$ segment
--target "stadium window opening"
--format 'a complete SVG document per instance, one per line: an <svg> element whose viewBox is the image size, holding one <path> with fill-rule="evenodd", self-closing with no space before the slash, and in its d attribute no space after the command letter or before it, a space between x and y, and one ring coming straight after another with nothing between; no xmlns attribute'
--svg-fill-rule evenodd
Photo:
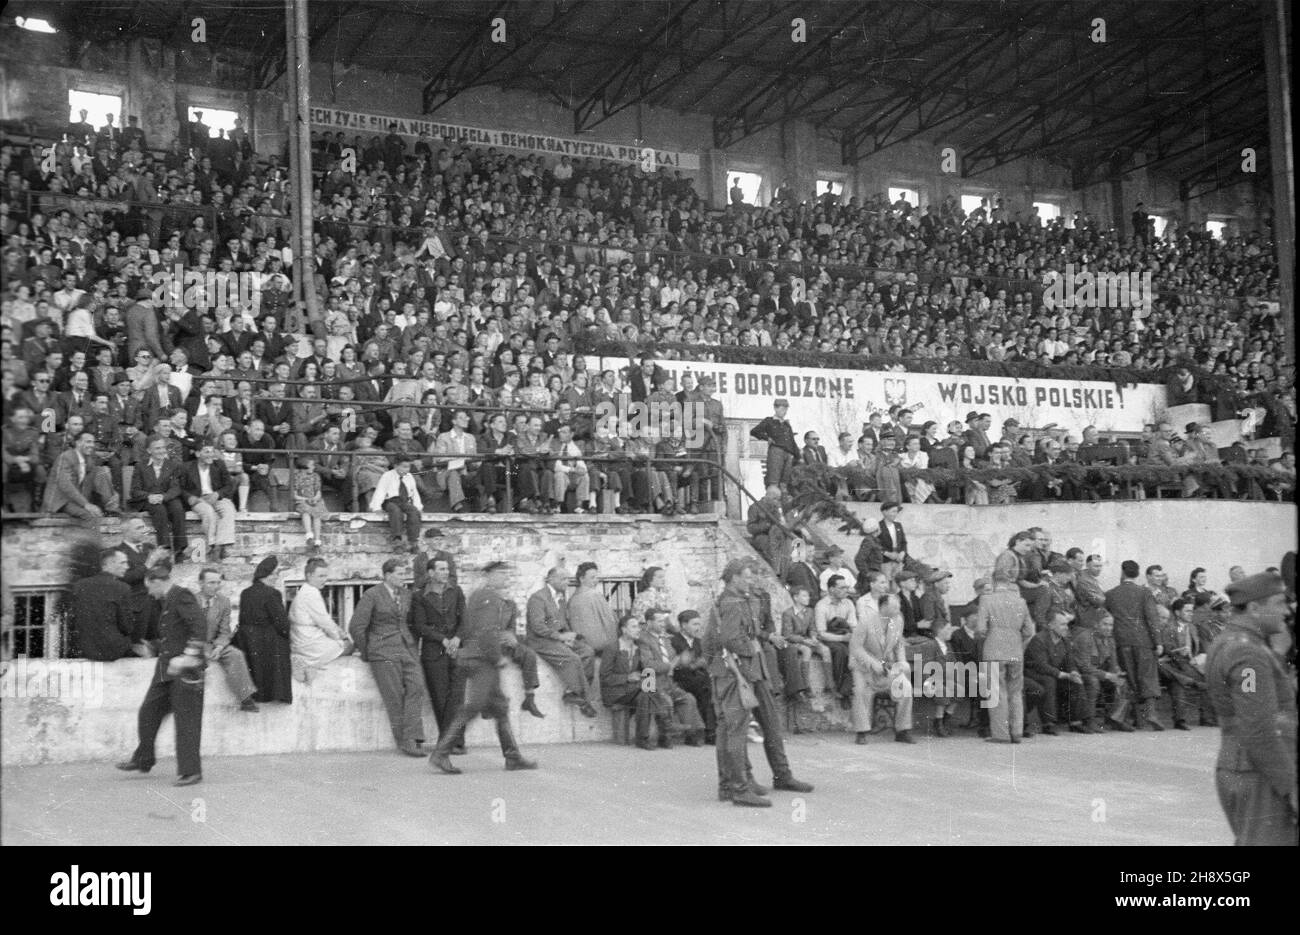
<svg viewBox="0 0 1300 935"><path fill-rule="evenodd" d="M238 112L199 105L188 107L188 119L192 124L196 118L196 113L202 113L202 123L209 128L210 133L214 138L219 130L224 130L228 136L235 127L234 120L240 116Z"/></svg>
<svg viewBox="0 0 1300 935"><path fill-rule="evenodd" d="M900 200L905 202L914 209L919 207L919 191L915 189L904 187L889 187L887 190L889 200L892 205L896 205Z"/></svg>
<svg viewBox="0 0 1300 935"><path fill-rule="evenodd" d="M1037 210L1037 214L1041 224L1047 224L1057 220L1061 217L1062 213L1061 205L1059 203L1047 201L1035 201L1032 206Z"/></svg>
<svg viewBox="0 0 1300 935"><path fill-rule="evenodd" d="M68 94L69 114L68 121L70 125L80 121L80 111L86 110L87 118L91 125L98 128L106 123L105 116L111 113L117 126L122 126L123 96L77 89L69 89Z"/></svg>

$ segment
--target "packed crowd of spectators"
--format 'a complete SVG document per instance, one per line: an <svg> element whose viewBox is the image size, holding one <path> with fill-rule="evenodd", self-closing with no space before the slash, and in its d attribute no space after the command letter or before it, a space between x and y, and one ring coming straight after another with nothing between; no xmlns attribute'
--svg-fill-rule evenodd
<svg viewBox="0 0 1300 935"><path fill-rule="evenodd" d="M0 146L5 271L0 356L4 375L6 500L38 504L57 459L87 430L113 490L81 458L69 463L105 506L145 505L150 493L123 488L118 467L146 462L151 441L161 438L178 474L209 440L240 491L227 498L246 509L249 495L282 487L304 513L319 512L320 485L345 508L376 491L397 450L411 454L422 500L445 493L450 509L683 510L708 497L709 468L686 464L679 440L617 438L583 414L604 399L685 398L699 389L665 384L654 367L587 374L583 341L658 342L668 355L710 356L725 345L927 358L1077 363L1158 370L1184 358L1294 409L1292 373L1280 356L1274 258L1266 238L1125 238L1084 218L1042 225L998 203L966 215L951 198L922 212L882 197L713 211L680 173L564 156L558 162L432 140L314 134L312 287L320 299L316 316L293 300L285 159L255 154L244 127L212 136L199 115L161 155L151 150L135 118L96 130L83 113L53 148ZM1146 318L1113 309L1046 309L1041 295L1046 278L1066 262L1102 271L1153 271L1158 299ZM156 276L200 276L199 289L160 293ZM502 458L535 457L526 470L512 462L508 499ZM273 459L273 451L313 449L321 455ZM921 455L937 439L921 433ZM656 467L631 470L638 457Z"/></svg>
<svg viewBox="0 0 1300 935"><path fill-rule="evenodd" d="M801 446L786 416L789 402L777 399L775 412L750 433L769 444L764 484L788 491L798 464L825 472L810 479L839 500L926 503L1004 504L1024 500L1094 500L1164 496L1166 489L1181 496L1255 499L1292 497L1295 489L1295 454L1289 447L1274 459L1261 447L1249 448L1240 440L1220 450L1203 424L1187 422L1180 433L1167 421L1146 425L1137 439L1104 436L1092 425L1076 436L1061 428L1034 429L1008 417L995 440L992 415L974 410L942 427L934 420L919 421L912 410L894 405L887 413L874 409L859 433L841 431L832 446L825 446L817 432L803 432ZM1250 465L1260 471L1200 479L1191 471L1144 482L1141 469L1125 473L1107 468L1170 468L1197 466Z"/></svg>
<svg viewBox="0 0 1300 935"><path fill-rule="evenodd" d="M951 573L925 564L911 553L897 503L883 505L879 524L863 528L863 542L851 561L837 545L820 553L798 538L783 577L796 604L770 632L771 650L780 661L787 700L820 699L822 685L850 711L859 744L892 722L896 739L911 743L911 729L924 710L928 730L942 738L961 725L995 741L1018 742L1036 733L1164 730L1156 705L1166 696L1175 729L1216 724L1205 690L1205 652L1226 623L1230 600L1210 588L1206 568L1192 568L1185 589L1177 589L1162 565L1122 561L1118 586L1104 590L1100 582L1107 560L1077 547L1056 553L1049 532L1037 527L1014 534L990 571L974 582L975 598L963 604L949 604ZM1229 569L1229 586L1248 577L1240 566Z"/></svg>

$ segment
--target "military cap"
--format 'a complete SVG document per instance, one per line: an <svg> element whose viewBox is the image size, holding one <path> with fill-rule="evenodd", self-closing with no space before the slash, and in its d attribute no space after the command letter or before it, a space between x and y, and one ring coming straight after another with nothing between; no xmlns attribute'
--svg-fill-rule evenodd
<svg viewBox="0 0 1300 935"><path fill-rule="evenodd" d="M901 582L907 580L916 580L919 576L914 571L904 570L895 574L894 578L896 582Z"/></svg>
<svg viewBox="0 0 1300 935"><path fill-rule="evenodd" d="M936 569L925 576L924 581L928 584L934 584L942 580L953 577L952 572Z"/></svg>
<svg viewBox="0 0 1300 935"><path fill-rule="evenodd" d="M1069 562L1062 558L1056 558L1051 561L1047 571L1054 573L1069 573L1075 569L1069 563Z"/></svg>
<svg viewBox="0 0 1300 935"><path fill-rule="evenodd" d="M773 404L775 408L786 407L788 408L789 404L788 400L784 398L776 398Z"/></svg>
<svg viewBox="0 0 1300 935"><path fill-rule="evenodd" d="M751 568L755 565L752 560L747 558L737 558L729 561L725 567L722 574L722 581L729 582L737 575L747 568Z"/></svg>
<svg viewBox="0 0 1300 935"><path fill-rule="evenodd" d="M510 563L503 561L494 561L487 564L484 568L484 573L491 573L498 570L501 570L510 568Z"/></svg>
<svg viewBox="0 0 1300 935"><path fill-rule="evenodd" d="M979 413L975 411L971 411L966 414L964 421L968 423L976 420L980 418Z"/></svg>
<svg viewBox="0 0 1300 935"><path fill-rule="evenodd" d="M1242 607L1254 601L1262 600L1272 596L1285 593L1285 585L1280 574L1272 572L1262 572L1242 579L1227 586L1225 592L1230 602L1235 606Z"/></svg>
<svg viewBox="0 0 1300 935"><path fill-rule="evenodd" d="M901 504L896 501L887 501L882 504L880 509L882 514L892 509L898 508L901 512Z"/></svg>

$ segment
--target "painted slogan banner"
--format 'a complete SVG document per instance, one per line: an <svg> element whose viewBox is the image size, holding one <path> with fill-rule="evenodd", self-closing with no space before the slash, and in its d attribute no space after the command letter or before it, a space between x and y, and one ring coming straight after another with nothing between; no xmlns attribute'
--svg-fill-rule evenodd
<svg viewBox="0 0 1300 935"><path fill-rule="evenodd" d="M589 157L627 163L638 163L653 158L655 166L693 171L700 169L699 154L588 140L581 140L506 129L447 124L426 120L365 113L312 106L310 110L311 128L349 134L388 135L391 124L397 123L397 134L411 139L425 133L434 140L457 141L471 145L521 150L558 156Z"/></svg>
<svg viewBox="0 0 1300 935"><path fill-rule="evenodd" d="M829 448L840 431L858 433L872 410L898 405L917 409L915 424L938 421L942 438L948 421L964 421L969 411L989 412L996 427L1012 417L1028 428L1042 428L1054 424L1077 438L1090 424L1102 432L1139 432L1145 424L1154 422L1166 407L1166 387L1154 384L1117 385L1112 383L934 374L798 368L662 360L658 363L678 381L688 372L698 377L711 374L717 381L716 395L728 417L757 420L771 414L774 398L786 398L790 404L789 417L797 433L816 430ZM628 365L627 358L601 358L601 369L618 369ZM593 370L598 362L593 357L588 364Z"/></svg>

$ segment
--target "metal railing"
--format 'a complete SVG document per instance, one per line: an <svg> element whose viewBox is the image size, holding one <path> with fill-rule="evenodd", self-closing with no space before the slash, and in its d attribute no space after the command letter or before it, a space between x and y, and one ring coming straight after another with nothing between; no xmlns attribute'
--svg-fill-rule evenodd
<svg viewBox="0 0 1300 935"><path fill-rule="evenodd" d="M677 467L697 466L708 472L697 479L699 483L718 481L717 496L709 499L725 502L725 488L721 482L723 478L743 488L718 460L690 456L666 458L622 453L583 454L579 456L516 452L505 454L493 452L452 453L426 452L394 452L380 449L368 450L344 449L326 451L318 448L259 448L239 447L224 451L272 457L271 464L283 459L281 470L289 470L287 486L292 497L294 461L305 459L361 458L382 459L392 463L399 458L421 463L421 467L410 472L414 476L432 475L447 469L452 462L463 461L465 475L472 475L482 470L485 464L501 465L505 510L500 499L496 508L499 513L515 512L514 490L518 468L523 464L569 461L611 466L611 470L624 469L631 473L644 472L645 489L652 497L656 484L650 472L670 473ZM347 474L351 498L348 512L359 512L359 494L356 482L357 467L354 462ZM632 492L624 490L623 494L626 498ZM655 511L648 511L640 515L652 515ZM324 474L318 465L317 472Z"/></svg>

